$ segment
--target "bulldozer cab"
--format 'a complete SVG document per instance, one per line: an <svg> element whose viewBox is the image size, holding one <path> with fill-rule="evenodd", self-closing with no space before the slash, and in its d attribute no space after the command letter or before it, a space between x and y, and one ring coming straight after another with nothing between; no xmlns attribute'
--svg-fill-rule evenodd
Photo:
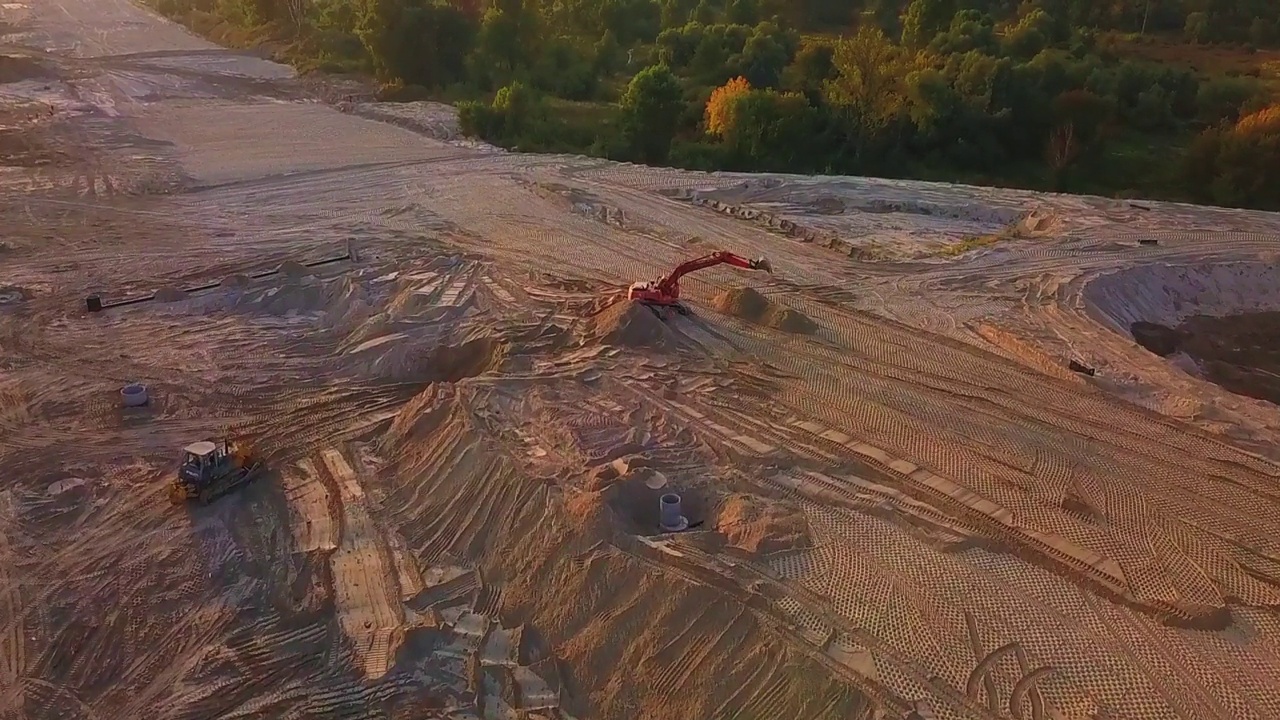
<svg viewBox="0 0 1280 720"><path fill-rule="evenodd" d="M199 482L207 480L208 476L225 463L227 456L227 449L225 443L216 443L208 441L200 441L187 446L184 450L184 455L180 471L181 477L190 481Z"/></svg>

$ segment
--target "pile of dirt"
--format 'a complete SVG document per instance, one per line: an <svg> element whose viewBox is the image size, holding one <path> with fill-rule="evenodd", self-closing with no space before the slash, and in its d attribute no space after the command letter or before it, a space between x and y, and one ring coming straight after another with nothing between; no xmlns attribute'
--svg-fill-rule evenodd
<svg viewBox="0 0 1280 720"><path fill-rule="evenodd" d="M235 303L240 310L286 317L310 314L322 317L326 328L343 333L365 321L374 312L362 285L349 277L328 280L309 274L298 274L293 267L290 272L277 276L281 281L274 286L266 285L236 296Z"/></svg>
<svg viewBox="0 0 1280 720"><path fill-rule="evenodd" d="M300 262L294 261L286 261L279 267L279 274L290 279L299 279L312 276L313 272Z"/></svg>
<svg viewBox="0 0 1280 720"><path fill-rule="evenodd" d="M155 301L163 303L173 303L182 301L188 298L188 293L183 289L173 286L166 286L159 289L154 296Z"/></svg>
<svg viewBox="0 0 1280 720"><path fill-rule="evenodd" d="M768 324L776 329L795 334L811 334L817 331L818 325L806 315L790 308L784 308L772 313Z"/></svg>
<svg viewBox="0 0 1280 720"><path fill-rule="evenodd" d="M428 358L426 370L429 381L454 383L466 378L479 376L499 366L506 354L507 346L492 336L484 336L455 345L446 345L438 347Z"/></svg>
<svg viewBox="0 0 1280 720"><path fill-rule="evenodd" d="M1120 331L1140 321L1175 328L1188 318L1198 315L1225 317L1245 313L1280 311L1280 265L1253 260L1247 261L1189 264L1158 264L1134 266L1094 278L1084 288L1083 295L1091 311Z"/></svg>
<svg viewBox="0 0 1280 720"><path fill-rule="evenodd" d="M1029 212L1012 225L1009 229L1011 234L1016 237L1038 237L1054 233L1060 230L1062 226L1061 218L1055 213L1040 208Z"/></svg>
<svg viewBox="0 0 1280 720"><path fill-rule="evenodd" d="M720 312L752 323L766 326L789 333L800 334L811 334L817 331L818 326L812 319L800 312L790 308L779 307L754 289L749 287L727 290L717 295L713 301L714 307Z"/></svg>
<svg viewBox="0 0 1280 720"><path fill-rule="evenodd" d="M607 344L630 347L660 348L668 345L672 340L671 330L648 308L638 303L625 300L621 300L594 316L592 323L593 334Z"/></svg>
<svg viewBox="0 0 1280 720"><path fill-rule="evenodd" d="M772 309L772 303L766 298L753 288L739 288L722 292L714 298L714 305L718 311L754 323L763 323Z"/></svg>
<svg viewBox="0 0 1280 720"><path fill-rule="evenodd" d="M802 513L791 507L748 494L733 494L723 498L715 512L715 529L722 535L730 546L752 554L766 554L812 546L808 524Z"/></svg>
<svg viewBox="0 0 1280 720"><path fill-rule="evenodd" d="M221 281L221 286L228 288L244 288L250 284L250 279L248 276L241 274L234 274L226 277Z"/></svg>
<svg viewBox="0 0 1280 720"><path fill-rule="evenodd" d="M357 364L352 367L360 376L381 378L410 383L455 383L467 378L479 376L502 365L508 354L508 345L496 337L485 335L450 344L433 343L430 338L415 338L400 331L370 340L348 351Z"/></svg>

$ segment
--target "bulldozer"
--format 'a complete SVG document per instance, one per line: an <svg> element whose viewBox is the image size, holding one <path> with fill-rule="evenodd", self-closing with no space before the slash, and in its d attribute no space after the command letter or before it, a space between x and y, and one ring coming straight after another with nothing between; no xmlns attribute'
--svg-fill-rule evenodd
<svg viewBox="0 0 1280 720"><path fill-rule="evenodd" d="M192 443L183 449L183 459L169 490L170 499L176 504L195 501L202 505L206 505L255 479L263 471L264 463L249 446L229 439L214 441L205 440Z"/></svg>

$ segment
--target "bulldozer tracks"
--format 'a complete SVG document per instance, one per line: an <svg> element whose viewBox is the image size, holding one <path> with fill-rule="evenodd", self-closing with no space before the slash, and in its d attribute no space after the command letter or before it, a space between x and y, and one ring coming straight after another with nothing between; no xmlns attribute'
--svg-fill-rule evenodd
<svg viewBox="0 0 1280 720"><path fill-rule="evenodd" d="M1078 716L1254 720L1279 717L1280 468L1261 451L1280 438L1274 407L1230 397L1138 348L1124 332L1149 297L1128 292L1146 266L1254 261L1273 250L1280 223L1268 216L877 180L696 173L569 157L483 152L458 141L446 114L414 119L418 108L349 102L342 113L312 101L283 68L208 45L121 1L57 0L24 10L23 42L58 41L35 49L79 95L44 133L59 161L6 174L0 196L12 238L0 311L0 463L13 478L0 492L0 715L42 718L568 717L567 706L601 717L636 717L661 698L672 716L718 718L934 717L1027 720ZM252 441L274 472L209 507L174 510L163 499L177 447L223 433ZM686 278L682 294L692 312L630 336L604 326L626 322L625 287L718 248L772 259L772 276L720 268ZM803 315L813 326L737 317L726 297L749 288L776 312ZM662 533L651 516L663 492L683 495L691 532ZM94 314L81 310L88 291L114 298L156 292L155 301ZM123 383L146 383L153 402L135 411L118 407ZM969 250L949 243L989 233L1006 239ZM297 267L349 247L356 252L342 263ZM1128 401L1118 396L1135 385L1170 391Z"/></svg>

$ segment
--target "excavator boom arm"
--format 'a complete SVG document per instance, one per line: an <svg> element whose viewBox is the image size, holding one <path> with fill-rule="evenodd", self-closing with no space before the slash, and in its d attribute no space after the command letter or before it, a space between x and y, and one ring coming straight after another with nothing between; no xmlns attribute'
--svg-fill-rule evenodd
<svg viewBox="0 0 1280 720"><path fill-rule="evenodd" d="M658 289L664 293L670 293L672 289L678 286L680 278L689 273L708 268L721 264L728 264L732 266L747 269L763 269L772 273L771 267L766 259L762 258L751 260L726 251L718 251L711 254L682 263L678 266L658 284Z"/></svg>

